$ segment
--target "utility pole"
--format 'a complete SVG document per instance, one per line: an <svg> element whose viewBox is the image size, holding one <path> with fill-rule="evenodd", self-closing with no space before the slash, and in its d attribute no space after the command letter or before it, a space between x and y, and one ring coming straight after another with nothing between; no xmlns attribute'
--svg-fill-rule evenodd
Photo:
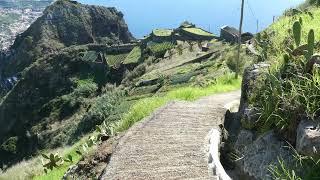
<svg viewBox="0 0 320 180"><path fill-rule="evenodd" d="M256 33L260 32L259 31L259 20L257 18L257 28Z"/></svg>
<svg viewBox="0 0 320 180"><path fill-rule="evenodd" d="M240 23L239 28L238 43L238 51L237 58L236 69L236 73L235 78L238 79L240 68L239 69L240 61L241 56L240 58L241 47L242 41L241 43L242 27L243 23L244 9L244 0L242 0L241 4L241 8Z"/></svg>

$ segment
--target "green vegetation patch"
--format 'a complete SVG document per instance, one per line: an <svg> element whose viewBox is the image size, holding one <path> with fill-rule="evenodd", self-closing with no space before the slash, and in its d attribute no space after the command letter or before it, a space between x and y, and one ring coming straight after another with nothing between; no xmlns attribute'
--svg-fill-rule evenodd
<svg viewBox="0 0 320 180"><path fill-rule="evenodd" d="M83 62L84 61L89 62L93 62L97 60L98 56L96 52L94 51L89 51L83 54L85 55L82 57Z"/></svg>
<svg viewBox="0 0 320 180"><path fill-rule="evenodd" d="M301 156L293 147L296 142L297 126L301 120L312 120L319 123L320 111L320 70L318 65L320 48L318 41L320 40L320 28L319 24L320 16L320 9L313 7L307 12L302 12L294 15L284 16L277 22L272 25L265 31L257 35L256 40L261 56L260 60L267 61L271 66L268 71L255 82L259 86L254 88L250 101L250 106L256 110L259 117L252 127L261 133L272 130L276 132L289 143L289 147L292 149L295 162L291 162L287 165L279 156L279 163L272 166L270 171L273 175L273 179L292 179L296 180L309 179L319 179L320 165L320 161L319 157Z"/></svg>
<svg viewBox="0 0 320 180"><path fill-rule="evenodd" d="M214 37L214 34L208 32L203 30L204 29L198 28L183 28L182 30L187 32L190 33L201 36Z"/></svg>
<svg viewBox="0 0 320 180"><path fill-rule="evenodd" d="M153 35L161 37L167 37L172 35L173 31L174 30L166 29L156 29L154 30L153 31Z"/></svg>
<svg viewBox="0 0 320 180"><path fill-rule="evenodd" d="M141 58L141 48L139 47L135 47L129 54L125 59L123 63L124 64L134 64L139 62Z"/></svg>
<svg viewBox="0 0 320 180"><path fill-rule="evenodd" d="M303 115L311 119L316 119L319 115L320 106L318 102L320 101L320 92L319 88L320 80L320 74L318 69L312 63L311 59L315 52L319 52L319 46L315 42L320 38L319 34L320 30L319 22L320 18L320 9L312 9L313 17L305 13L290 17L284 16L264 32L257 36L257 41L264 60L272 62L272 66L259 88L257 88L251 100L252 105L259 110L260 116L259 121L256 125L258 130L264 132L275 128L283 132L295 131L295 125L299 120L299 115ZM301 54L297 53L302 46L307 47ZM285 135L287 139L291 139L290 135ZM292 18L297 19L294 22Z"/></svg>
<svg viewBox="0 0 320 180"><path fill-rule="evenodd" d="M119 54L117 55L107 55L107 61L108 65L115 67L119 67L121 63L122 64L123 63L128 55L129 54Z"/></svg>
<svg viewBox="0 0 320 180"><path fill-rule="evenodd" d="M163 57L167 50L173 49L176 46L173 43L169 42L165 42L163 43L155 43L151 45L148 46L148 47L153 55L157 57Z"/></svg>

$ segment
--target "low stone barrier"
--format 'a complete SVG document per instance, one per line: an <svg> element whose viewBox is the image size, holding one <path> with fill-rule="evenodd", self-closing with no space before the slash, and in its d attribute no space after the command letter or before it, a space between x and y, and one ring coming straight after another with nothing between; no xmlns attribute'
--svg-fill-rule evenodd
<svg viewBox="0 0 320 180"><path fill-rule="evenodd" d="M231 179L228 174L227 174L220 161L220 152L219 154L221 139L221 134L220 130L216 129L212 129L210 133L209 144L209 159L208 157L209 170L212 175L217 177L218 180L231 180Z"/></svg>

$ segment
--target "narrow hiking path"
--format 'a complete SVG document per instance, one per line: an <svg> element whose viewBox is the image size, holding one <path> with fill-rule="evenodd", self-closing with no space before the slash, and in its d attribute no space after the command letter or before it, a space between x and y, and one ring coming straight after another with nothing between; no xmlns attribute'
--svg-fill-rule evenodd
<svg viewBox="0 0 320 180"><path fill-rule="evenodd" d="M222 123L226 110L224 107L229 102L240 99L240 91L233 92L215 95L203 98L194 102L189 102L175 101L156 111L152 116L141 122L133 126L121 139L110 160L110 162L106 168L102 178L107 180L112 179L127 180L144 179L214 179L208 169L208 140L206 138L211 129Z"/></svg>

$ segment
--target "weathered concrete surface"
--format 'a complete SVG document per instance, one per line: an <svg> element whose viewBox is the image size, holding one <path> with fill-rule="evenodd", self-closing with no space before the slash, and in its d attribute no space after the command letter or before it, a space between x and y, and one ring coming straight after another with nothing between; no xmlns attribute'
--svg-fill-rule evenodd
<svg viewBox="0 0 320 180"><path fill-rule="evenodd" d="M137 124L128 131L120 141L118 146L103 174L101 179L120 179L122 180L129 179L216 179L209 170L208 163L208 134L212 128L216 127L223 122L223 118L226 111L223 105L240 98L240 91L216 95L204 98L194 102L173 102L155 112L151 117Z"/></svg>

